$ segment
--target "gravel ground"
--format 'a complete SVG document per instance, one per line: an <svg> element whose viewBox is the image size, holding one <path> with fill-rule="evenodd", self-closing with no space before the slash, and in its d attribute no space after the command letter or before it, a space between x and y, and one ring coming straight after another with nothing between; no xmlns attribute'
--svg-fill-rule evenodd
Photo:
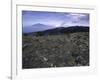
<svg viewBox="0 0 100 80"><path fill-rule="evenodd" d="M58 67L67 67L84 66L89 66L89 32L76 32L74 33L63 34L57 35L40 36L24 36L24 34L22 40L23 38L22 44L23 42L22 49L22 67L23 69L34 68L41 68Z"/></svg>

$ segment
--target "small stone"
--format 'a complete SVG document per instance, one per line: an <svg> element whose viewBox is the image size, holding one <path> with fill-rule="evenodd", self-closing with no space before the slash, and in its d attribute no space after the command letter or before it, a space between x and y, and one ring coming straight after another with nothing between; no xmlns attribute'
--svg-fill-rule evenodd
<svg viewBox="0 0 100 80"><path fill-rule="evenodd" d="M51 49L54 51L55 49L56 48Z"/></svg>
<svg viewBox="0 0 100 80"><path fill-rule="evenodd" d="M50 66L52 67L53 65L51 62Z"/></svg>
<svg viewBox="0 0 100 80"><path fill-rule="evenodd" d="M77 66L83 66L81 64L77 64Z"/></svg>
<svg viewBox="0 0 100 80"><path fill-rule="evenodd" d="M48 50L44 49L45 52L48 52L46 51Z"/></svg>
<svg viewBox="0 0 100 80"><path fill-rule="evenodd" d="M48 59L44 57L43 56L44 61L48 61Z"/></svg>

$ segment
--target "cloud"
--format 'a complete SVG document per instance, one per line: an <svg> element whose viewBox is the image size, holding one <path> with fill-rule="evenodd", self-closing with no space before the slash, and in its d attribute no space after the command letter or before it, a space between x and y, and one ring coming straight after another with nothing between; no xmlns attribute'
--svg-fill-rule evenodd
<svg viewBox="0 0 100 80"><path fill-rule="evenodd" d="M71 23L76 23L80 21L81 20L82 22L82 19L86 19L87 18L87 14L77 13L71 13L68 15L65 16L70 18L69 19L73 22Z"/></svg>
<svg viewBox="0 0 100 80"><path fill-rule="evenodd" d="M66 20L60 25L65 26L70 25L68 26L75 25L89 25L89 14L85 13L68 13L66 14L65 12L65 16L67 20Z"/></svg>

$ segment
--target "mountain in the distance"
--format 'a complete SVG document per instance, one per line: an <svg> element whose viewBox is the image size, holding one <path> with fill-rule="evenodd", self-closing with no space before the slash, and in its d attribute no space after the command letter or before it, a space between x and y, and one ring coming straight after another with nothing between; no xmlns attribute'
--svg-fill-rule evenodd
<svg viewBox="0 0 100 80"><path fill-rule="evenodd" d="M39 23L33 25L32 26L24 27L23 28L23 33L28 33L33 32L42 31L52 28L53 26L41 24Z"/></svg>
<svg viewBox="0 0 100 80"><path fill-rule="evenodd" d="M70 32L68 33L77 32L88 32L89 31L89 27L87 26L72 26L68 27L60 27L56 28L43 31L43 33L52 33L50 34L59 33L66 33Z"/></svg>
<svg viewBox="0 0 100 80"><path fill-rule="evenodd" d="M29 33L26 35L31 35L35 36L40 35L50 35L63 34L69 33L80 32L89 32L89 27L87 26L71 26L69 27L60 27L46 30L42 31L40 31Z"/></svg>

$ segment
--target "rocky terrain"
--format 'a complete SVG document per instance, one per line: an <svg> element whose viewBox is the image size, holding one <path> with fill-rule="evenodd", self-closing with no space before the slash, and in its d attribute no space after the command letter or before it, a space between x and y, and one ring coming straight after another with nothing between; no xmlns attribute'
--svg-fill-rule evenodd
<svg viewBox="0 0 100 80"><path fill-rule="evenodd" d="M59 33L61 34L49 35L44 35L42 32L42 34L38 32L38 36L35 32L36 35L33 35L34 33L28 35L24 34L23 33L22 41L23 45L22 43L22 67L23 69L34 68L42 68L59 67L72 67L85 66L89 66L89 32L88 30L86 31L78 31L65 33L65 31L63 34Z"/></svg>

